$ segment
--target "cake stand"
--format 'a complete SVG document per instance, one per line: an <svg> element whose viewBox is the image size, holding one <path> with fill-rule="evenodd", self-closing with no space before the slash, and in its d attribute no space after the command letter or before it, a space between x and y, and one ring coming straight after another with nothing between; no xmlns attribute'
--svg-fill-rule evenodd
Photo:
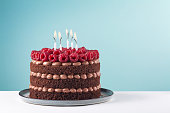
<svg viewBox="0 0 170 113"><path fill-rule="evenodd" d="M109 99L110 101L114 93L110 90L102 88L101 89L101 94L100 98L91 99L85 100L48 100L38 99L34 99L29 97L29 89L26 89L19 92L19 94L22 100L27 103L39 105L57 106L75 106L88 105L97 104L109 101Z"/></svg>

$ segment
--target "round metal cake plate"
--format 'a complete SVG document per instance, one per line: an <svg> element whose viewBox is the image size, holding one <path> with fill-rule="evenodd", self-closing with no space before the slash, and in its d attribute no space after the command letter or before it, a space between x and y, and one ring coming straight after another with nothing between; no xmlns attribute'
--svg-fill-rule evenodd
<svg viewBox="0 0 170 113"><path fill-rule="evenodd" d="M42 105L55 106L75 106L88 105L97 104L109 101L110 100L111 100L113 93L112 91L107 89L101 88L101 94L100 98L93 99L83 100L50 100L38 99L34 99L29 97L29 89L26 89L19 92L19 94L22 100L25 102L32 104Z"/></svg>

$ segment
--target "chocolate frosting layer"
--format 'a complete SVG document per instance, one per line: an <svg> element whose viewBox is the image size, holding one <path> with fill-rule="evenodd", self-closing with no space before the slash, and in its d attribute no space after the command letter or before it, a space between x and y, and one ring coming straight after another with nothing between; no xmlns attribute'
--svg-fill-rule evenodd
<svg viewBox="0 0 170 113"><path fill-rule="evenodd" d="M75 66L71 65L67 66L51 66L45 65L47 66L42 65L38 65L33 63L32 61L30 64L30 70L33 72L37 73L52 74L57 74L59 75L64 74L68 75L75 74L73 75L78 74L94 73L100 71L100 63L94 64L94 63L89 65L85 65Z"/></svg>

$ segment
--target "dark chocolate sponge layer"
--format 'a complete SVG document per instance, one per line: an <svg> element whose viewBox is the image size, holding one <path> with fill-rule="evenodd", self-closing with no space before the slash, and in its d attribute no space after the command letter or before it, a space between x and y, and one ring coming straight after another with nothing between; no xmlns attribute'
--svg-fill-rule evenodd
<svg viewBox="0 0 170 113"><path fill-rule="evenodd" d="M72 88L77 88L75 89L80 88L95 87L99 85L100 83L100 78L99 76L95 78L94 77L86 79L61 79L55 80L57 79L50 79L50 80L48 79L40 78L32 76L30 76L30 83L34 86L42 87L53 88L59 88L64 89L62 88L67 88L71 89Z"/></svg>
<svg viewBox="0 0 170 113"><path fill-rule="evenodd" d="M32 72L39 73L37 72L44 74L65 74L67 75L72 74L76 75L74 74L83 74L92 73L100 71L100 63L94 64L85 65L75 66L48 66L33 64L31 61L30 65L30 69Z"/></svg>
<svg viewBox="0 0 170 113"><path fill-rule="evenodd" d="M100 89L96 91L92 91L80 93L75 92L77 93L64 93L48 92L39 91L31 89L30 90L30 98L39 99L54 100L83 100L88 99L99 98L100 96Z"/></svg>

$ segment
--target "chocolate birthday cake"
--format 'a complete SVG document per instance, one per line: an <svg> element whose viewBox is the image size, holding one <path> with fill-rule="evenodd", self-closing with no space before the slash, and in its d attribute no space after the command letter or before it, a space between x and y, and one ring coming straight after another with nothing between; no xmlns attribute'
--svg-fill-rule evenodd
<svg viewBox="0 0 170 113"><path fill-rule="evenodd" d="M62 48L62 50L58 49L43 48L42 50L38 51L33 50L31 53L31 58L32 60L30 64L30 87L29 85L30 93L30 98L40 99L55 100L80 100L98 98L100 97L100 71L99 52L96 50L88 50L84 47L82 47L77 49L73 48L73 49Z"/></svg>
<svg viewBox="0 0 170 113"><path fill-rule="evenodd" d="M34 50L31 53L31 58L32 60L30 64L30 84L29 88L30 92L30 98L38 99L55 100L83 100L88 99L99 98L100 96L100 69L99 54L98 50L89 50L84 47L78 48L77 44L77 40L76 33L74 33L74 39L76 43L76 48L73 48L73 35L72 30L70 30L71 42L71 46L69 49L69 34L67 29L66 28L67 42L67 48L63 48L61 45L61 41L62 37L60 31L58 34L60 42L60 47L58 50L56 47L56 41L57 35L55 30L54 35L54 41L55 39L54 48L52 49L48 48L44 48L38 51Z"/></svg>

